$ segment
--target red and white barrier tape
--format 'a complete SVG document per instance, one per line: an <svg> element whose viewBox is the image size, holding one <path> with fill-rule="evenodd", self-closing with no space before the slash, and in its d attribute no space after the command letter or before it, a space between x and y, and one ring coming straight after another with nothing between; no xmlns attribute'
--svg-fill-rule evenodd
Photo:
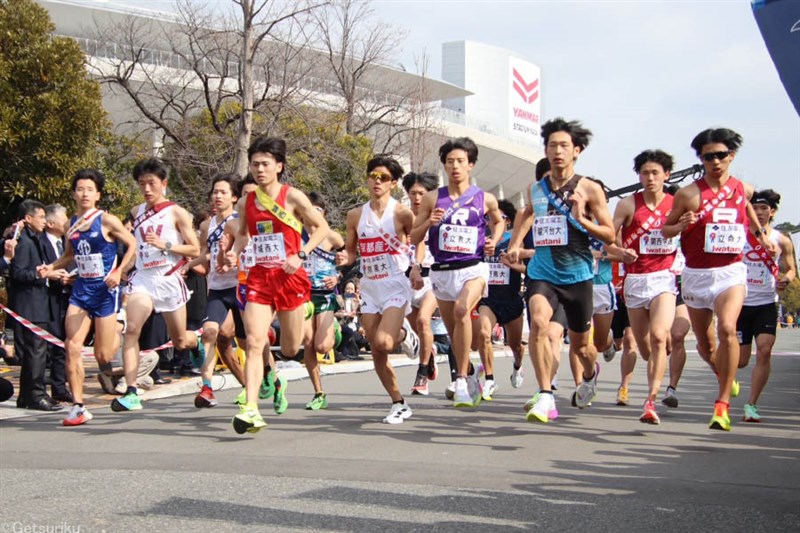
<svg viewBox="0 0 800 533"><path fill-rule="evenodd" d="M46 341L61 348L65 348L64 342L45 330L16 313L5 305L0 304L0 308L36 335L42 338ZM140 351L140 356L146 355L174 346L171 340L155 348ZM94 354L93 348L84 347L81 354L88 357ZM202 333L202 328L192 332L198 335Z"/></svg>

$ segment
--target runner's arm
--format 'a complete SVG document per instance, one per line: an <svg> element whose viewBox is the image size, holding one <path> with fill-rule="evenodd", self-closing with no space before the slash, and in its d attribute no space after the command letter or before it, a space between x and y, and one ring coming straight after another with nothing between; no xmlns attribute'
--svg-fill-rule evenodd
<svg viewBox="0 0 800 533"><path fill-rule="evenodd" d="M582 179L573 194L573 215L580 224L587 230L590 235L606 244L612 243L616 239L612 219L602 187L594 181L589 179ZM589 209L590 216L586 216L586 210L581 206L584 202Z"/></svg>
<svg viewBox="0 0 800 533"><path fill-rule="evenodd" d="M103 218L103 223L108 225L109 234L112 239L122 242L125 247L125 253L120 261L118 268L122 274L127 274L133 267L135 263L136 249L136 240L133 234L125 228L121 221L116 216L105 214Z"/></svg>
<svg viewBox="0 0 800 533"><path fill-rule="evenodd" d="M671 238L676 236L687 229L688 227L696 222L697 218L696 214L688 207L688 192L691 186L679 190L675 195L672 208L662 227L662 233L665 238Z"/></svg>
<svg viewBox="0 0 800 533"><path fill-rule="evenodd" d="M499 208L498 202L495 196L487 192L484 196L484 213L489 216L489 223L491 230L491 234L489 246L484 245L484 252L488 255L494 255L495 245L501 241L505 229L505 225L502 212Z"/></svg>
<svg viewBox="0 0 800 533"><path fill-rule="evenodd" d="M206 220L200 224L200 234L199 241L200 251L199 255L188 263L181 269L183 272L187 272L192 269L199 266L204 267L198 274L203 275L207 274L207 267L210 257L210 253L207 242L208 232L208 228L210 224L210 220Z"/></svg>
<svg viewBox="0 0 800 533"><path fill-rule="evenodd" d="M338 266L350 265L354 262L356 255L356 246L358 240L356 226L360 217L361 208L356 208L349 211L346 218L346 226L345 249L337 254L336 258L336 262Z"/></svg>
<svg viewBox="0 0 800 533"><path fill-rule="evenodd" d="M520 248L524 240L525 235L529 232L533 224L534 219L532 206L527 202L523 210L518 211L513 222L512 235L510 239L507 254L510 254L510 259L514 262L524 259L528 259L533 256L533 251L524 251Z"/></svg>
<svg viewBox="0 0 800 533"><path fill-rule="evenodd" d="M796 267L797 263L792 240L787 236L782 233L779 241L779 245L781 252L782 274L779 278L778 283L778 290L782 290L797 277Z"/></svg>
<svg viewBox="0 0 800 533"><path fill-rule="evenodd" d="M192 216L185 209L178 207L173 210L176 228L184 240L184 244L179 244L173 243L170 251L188 258L193 258L198 256L200 247L197 237L192 224ZM161 249L166 249L166 242Z"/></svg>
<svg viewBox="0 0 800 533"><path fill-rule="evenodd" d="M329 235L330 227L325 219L322 215L311 203L307 196L301 191L292 187L286 200L294 203L294 211L299 214L302 222L309 235L308 240L302 245L301 250L308 254L321 244L324 239ZM297 267L301 266L302 262L297 256L298 263Z"/></svg>

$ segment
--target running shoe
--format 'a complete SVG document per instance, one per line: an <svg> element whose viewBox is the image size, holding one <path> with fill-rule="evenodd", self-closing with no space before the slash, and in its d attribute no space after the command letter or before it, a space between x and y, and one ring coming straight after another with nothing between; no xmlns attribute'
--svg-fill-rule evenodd
<svg viewBox="0 0 800 533"><path fill-rule="evenodd" d="M428 379L425 375L421 375L417 374L411 393L414 395L429 395Z"/></svg>
<svg viewBox="0 0 800 533"><path fill-rule="evenodd" d="M278 375L275 383L273 401L274 399L274 411L279 415L284 413L288 407L288 400L285 395L288 383L282 375Z"/></svg>
<svg viewBox="0 0 800 533"><path fill-rule="evenodd" d="M455 381L451 381L449 385L447 386L445 391L445 395L448 400L453 400L455 396Z"/></svg>
<svg viewBox="0 0 800 533"><path fill-rule="evenodd" d="M242 405L246 404L246 388L242 388L241 392L237 395L233 403L237 405Z"/></svg>
<svg viewBox="0 0 800 533"><path fill-rule="evenodd" d="M393 403L389 413L383 420L384 423L391 424L401 424L406 419L412 416L412 411L409 405L403 399L403 403Z"/></svg>
<svg viewBox="0 0 800 533"><path fill-rule="evenodd" d="M709 424L709 429L728 431L731 431L731 422L729 416L729 407L722 402L715 402L714 410L714 414Z"/></svg>
<svg viewBox="0 0 800 533"><path fill-rule="evenodd" d="M419 338L410 325L407 319L404 320L403 328L406 333L405 337L401 343L400 348L401 352L411 359L418 359L419 355Z"/></svg>
<svg viewBox="0 0 800 533"><path fill-rule="evenodd" d="M480 368L473 366L473 374L469 375L466 379L470 396L474 407L477 407L480 403L482 399L482 394L483 388L479 378L483 368L481 364Z"/></svg>
<svg viewBox="0 0 800 533"><path fill-rule="evenodd" d="M672 386L668 386L664 397L661 402L664 405L671 408L677 408L679 404L677 395L676 390Z"/></svg>
<svg viewBox="0 0 800 533"><path fill-rule="evenodd" d="M308 410L316 410L327 409L328 405L327 397L324 392L316 393L311 401L306 404L305 409Z"/></svg>
<svg viewBox="0 0 800 533"><path fill-rule="evenodd" d="M435 350L431 355L428 364L428 372L427 376L428 380L433 381L437 379L439 373L437 364L435 359L436 355Z"/></svg>
<svg viewBox="0 0 800 533"><path fill-rule="evenodd" d="M259 399L266 399L273 398L275 394L275 372L271 369L264 377L261 385L259 391Z"/></svg>
<svg viewBox="0 0 800 533"><path fill-rule="evenodd" d="M759 423L761 420L759 412L757 406L754 404L748 404L750 403L744 405L744 410L743 421L748 422Z"/></svg>
<svg viewBox="0 0 800 533"><path fill-rule="evenodd" d="M246 432L253 433L257 433L261 428L266 427L266 423L263 419L257 408L249 408L245 405L241 405L239 414L236 415L232 420L233 427L237 434L243 434Z"/></svg>
<svg viewBox="0 0 800 533"><path fill-rule="evenodd" d="M537 401L533 405L527 413L526 420L530 422L534 422L547 423L551 420L557 418L557 413L554 396L550 394L543 393L538 395Z"/></svg>
<svg viewBox="0 0 800 533"><path fill-rule="evenodd" d="M66 417L63 421L63 425L68 427L81 425L91 420L93 416L84 406L73 405Z"/></svg>
<svg viewBox="0 0 800 533"><path fill-rule="evenodd" d="M496 384L494 380L487 380L483 386L482 397L483 400L492 401L494 393L498 390L498 386Z"/></svg>
<svg viewBox="0 0 800 533"><path fill-rule="evenodd" d="M454 407L458 408L465 407L474 407L474 402L466 379L462 378L457 378L455 382L454 401Z"/></svg>
<svg viewBox="0 0 800 533"><path fill-rule="evenodd" d="M535 404L538 400L541 395L541 391L537 391L523 406L523 410L527 413Z"/></svg>
<svg viewBox="0 0 800 533"><path fill-rule="evenodd" d="M603 351L603 357L605 362L611 362L615 358L616 350L613 344L613 342L607 349Z"/></svg>
<svg viewBox="0 0 800 533"><path fill-rule="evenodd" d="M629 393L627 387L619 387L617 392L616 401L617 406L625 406L629 405Z"/></svg>
<svg viewBox="0 0 800 533"><path fill-rule="evenodd" d="M649 424L656 425L660 424L660 418L659 418L653 400L648 400L644 402L642 415L639 417L640 422Z"/></svg>
<svg viewBox="0 0 800 533"><path fill-rule="evenodd" d="M111 404L111 409L116 412L140 410L142 409L141 398L135 393L131 392L119 398L114 399Z"/></svg>
<svg viewBox="0 0 800 533"><path fill-rule="evenodd" d="M551 382L551 390L553 391L557 391L559 387L558 386L558 380L557 378L553 378Z"/></svg>
<svg viewBox="0 0 800 533"><path fill-rule="evenodd" d="M738 380L734 379L731 386L730 395L731 398L735 398L739 396L740 390L740 384Z"/></svg>
<svg viewBox="0 0 800 533"><path fill-rule="evenodd" d="M597 389L597 382L600 370L600 364L595 361L595 371L593 377L589 380L585 381L578 386L576 392L576 406L581 409L587 407L589 405L596 395Z"/></svg>
<svg viewBox="0 0 800 533"><path fill-rule="evenodd" d="M203 385L200 391L196 397L195 396L194 404L196 408L208 408L215 407L218 403L216 398L211 387L207 385Z"/></svg>
<svg viewBox="0 0 800 533"><path fill-rule="evenodd" d="M510 377L511 384L513 388L520 388L524 381L524 371L521 367L518 369L512 369L512 373Z"/></svg>
<svg viewBox="0 0 800 533"><path fill-rule="evenodd" d="M193 367L199 369L203 367L205 363L206 353L205 348L202 342L201 336L198 333L197 338L197 348L189 351L190 356L190 360Z"/></svg>
<svg viewBox="0 0 800 533"><path fill-rule="evenodd" d="M112 376L101 371L97 376L97 378L102 390L107 394L115 395L118 394L115 388L114 378Z"/></svg>

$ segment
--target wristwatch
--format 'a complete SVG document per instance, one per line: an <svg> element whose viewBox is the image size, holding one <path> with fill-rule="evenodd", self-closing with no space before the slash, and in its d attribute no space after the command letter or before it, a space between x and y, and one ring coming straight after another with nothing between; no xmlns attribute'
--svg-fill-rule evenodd
<svg viewBox="0 0 800 533"><path fill-rule="evenodd" d="M297 254L300 259L304 261L307 259L307 255L305 251L301 250L297 253Z"/></svg>
<svg viewBox="0 0 800 533"><path fill-rule="evenodd" d="M168 241L165 243L165 247L163 251L164 255L166 255L170 252L172 247L172 243Z"/></svg>

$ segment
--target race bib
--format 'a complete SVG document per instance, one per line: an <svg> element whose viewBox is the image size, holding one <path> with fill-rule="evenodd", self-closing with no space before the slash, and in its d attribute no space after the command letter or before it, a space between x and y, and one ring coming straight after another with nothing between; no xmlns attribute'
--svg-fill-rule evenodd
<svg viewBox="0 0 800 533"><path fill-rule="evenodd" d="M568 244L567 223L567 218L563 215L553 215L549 216L538 216L534 218L533 231L534 246L565 246Z"/></svg>
<svg viewBox="0 0 800 533"><path fill-rule="evenodd" d="M378 280L388 278L392 272L391 269L390 257L386 254L378 254L380 255L366 256L361 256L361 272L367 279L374 280Z"/></svg>
<svg viewBox="0 0 800 533"><path fill-rule="evenodd" d="M747 241L743 224L707 223L705 230L705 244L704 249L706 253L729 254L741 254Z"/></svg>
<svg viewBox="0 0 800 533"><path fill-rule="evenodd" d="M74 257L79 277L85 279L95 279L104 277L105 274L102 254L98 253L93 254L83 255L76 255Z"/></svg>
<svg viewBox="0 0 800 533"><path fill-rule="evenodd" d="M443 224L439 231L439 249L444 252L470 254L477 252L478 234L478 228L469 226Z"/></svg>
<svg viewBox="0 0 800 533"><path fill-rule="evenodd" d="M240 254L239 259L239 271L245 273L249 272L249 271L255 264L255 256L252 247L252 240L243 250Z"/></svg>
<svg viewBox="0 0 800 533"><path fill-rule="evenodd" d="M489 262L489 285L508 285L510 282L510 268L505 264L498 262Z"/></svg>
<svg viewBox="0 0 800 533"><path fill-rule="evenodd" d="M143 269L149 269L164 266L168 264L168 256L163 253L163 251L152 245L145 243L139 245L138 253Z"/></svg>
<svg viewBox="0 0 800 533"><path fill-rule="evenodd" d="M259 264L276 263L285 261L286 257L283 233L273 234L257 235L252 237L252 245L255 264Z"/></svg>
<svg viewBox="0 0 800 533"><path fill-rule="evenodd" d="M639 241L640 243L640 254L666 255L674 253L677 249L676 240L675 238L665 238L661 230L650 229L646 234L642 235Z"/></svg>

